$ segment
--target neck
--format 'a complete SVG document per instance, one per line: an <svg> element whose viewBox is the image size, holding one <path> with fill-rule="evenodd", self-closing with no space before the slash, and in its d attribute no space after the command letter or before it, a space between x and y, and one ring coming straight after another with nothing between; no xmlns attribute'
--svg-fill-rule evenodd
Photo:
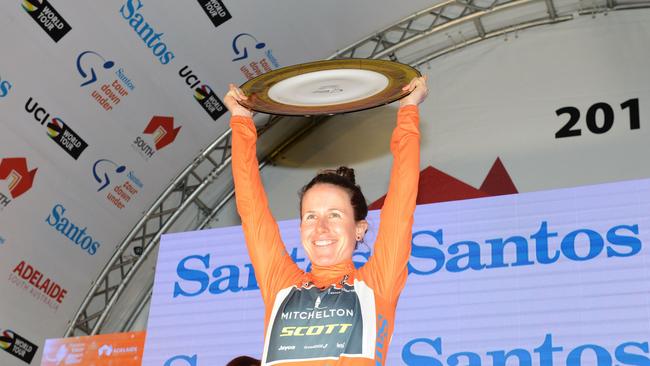
<svg viewBox="0 0 650 366"><path fill-rule="evenodd" d="M323 288L339 282L346 275L351 274L354 269L354 265L351 258L333 265L325 266L320 266L312 263L312 268L310 274L310 280L318 287Z"/></svg>

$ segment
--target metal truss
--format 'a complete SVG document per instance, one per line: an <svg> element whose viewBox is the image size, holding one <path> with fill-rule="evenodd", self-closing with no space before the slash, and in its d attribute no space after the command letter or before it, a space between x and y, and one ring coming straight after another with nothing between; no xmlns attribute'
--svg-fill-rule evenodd
<svg viewBox="0 0 650 366"><path fill-rule="evenodd" d="M580 15L606 15L611 11L650 7L650 0L448 0L416 13L337 52L329 58L366 58L395 60L419 67L438 57L490 38L502 36L506 39L511 33L516 37L519 30L531 27L570 20ZM145 260L159 242L160 236L168 231L185 211L199 211L202 218L193 229L204 229L216 216L233 195L231 176L223 173L231 162L231 131L227 130L198 156L170 185L143 216L122 242L93 285L65 332L65 336L91 335L99 333L113 307ZM312 119L306 126L287 138L261 161L260 168L264 167L273 157L314 126L319 121ZM151 283L141 286L145 289L122 329L127 330L151 297ZM217 182L223 191L219 198L214 202L203 199L200 194ZM258 131L260 135L270 129L281 117L271 116Z"/></svg>

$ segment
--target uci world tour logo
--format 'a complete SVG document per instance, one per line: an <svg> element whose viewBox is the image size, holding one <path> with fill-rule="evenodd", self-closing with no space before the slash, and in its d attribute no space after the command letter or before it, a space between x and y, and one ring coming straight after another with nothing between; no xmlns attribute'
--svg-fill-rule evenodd
<svg viewBox="0 0 650 366"><path fill-rule="evenodd" d="M198 0L199 3L212 22L215 27L217 27L232 18L231 14L229 12L226 8L222 1L218 0Z"/></svg>
<svg viewBox="0 0 650 366"><path fill-rule="evenodd" d="M245 77L249 80L264 73L280 67L279 63L273 54L272 50L268 48L266 43L259 41L256 37L249 33L240 33L233 38L232 45L232 49L234 56L232 62L242 63L240 70Z"/></svg>
<svg viewBox="0 0 650 366"><path fill-rule="evenodd" d="M92 85L90 95L105 111L110 111L134 90L135 86L132 80L126 74L123 68L119 67L115 67L116 63L109 59L94 51L87 50L82 52L77 56L76 63L76 68L81 80L80 87L84 88ZM101 77L101 82L98 76L98 72Z"/></svg>
<svg viewBox="0 0 650 366"><path fill-rule="evenodd" d="M0 348L14 356L29 364L32 360L38 350L38 346L37 346L13 331L8 329L0 331Z"/></svg>
<svg viewBox="0 0 650 366"><path fill-rule="evenodd" d="M22 157L14 157L12 158L5 158L0 161L0 180L8 180L8 188L11 198L15 199L31 189L38 168L35 168L29 171L26 158ZM12 200L2 192L0 192L0 210L7 206Z"/></svg>
<svg viewBox="0 0 650 366"><path fill-rule="evenodd" d="M154 116L145 128L142 136L137 136L132 145L137 152L146 160L154 156L155 153L170 144L174 142L182 126L174 127L174 118L170 116ZM146 141L153 139L154 147L153 147ZM150 138L143 135L150 135Z"/></svg>
<svg viewBox="0 0 650 366"><path fill-rule="evenodd" d="M178 75L185 80L186 85L192 90L195 99L211 117L215 121L221 116L226 113L226 109L222 101L221 101L207 84L202 84L202 82L199 78L187 64L184 67L180 69Z"/></svg>
<svg viewBox="0 0 650 366"><path fill-rule="evenodd" d="M98 186L97 192L107 192L106 199L117 208L122 209L135 197L144 186L140 180L133 171L127 171L126 165L116 163L108 159L99 159L93 165L92 171L94 180L97 182Z"/></svg>
<svg viewBox="0 0 650 366"><path fill-rule="evenodd" d="M47 135L72 157L77 160L79 157L88 146L88 144L76 133L59 117L53 117L47 125ZM48 121L50 115L45 108L41 106L30 96L26 103L25 108L26 112L32 114L36 121L43 125Z"/></svg>
<svg viewBox="0 0 650 366"><path fill-rule="evenodd" d="M71 27L54 8L47 0L22 0L22 7L36 22L56 43L71 30Z"/></svg>

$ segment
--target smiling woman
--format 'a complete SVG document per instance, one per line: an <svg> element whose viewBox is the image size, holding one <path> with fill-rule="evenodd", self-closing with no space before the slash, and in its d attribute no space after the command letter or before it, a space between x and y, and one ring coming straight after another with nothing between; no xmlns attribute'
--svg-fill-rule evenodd
<svg viewBox="0 0 650 366"><path fill-rule="evenodd" d="M271 214L259 173L256 155L256 131L251 112L237 103L248 98L233 85L223 101L232 115L232 164L237 206L251 259L265 305L265 344L261 363L265 365L323 365L326 359L327 365L385 365L389 338L392 334L397 301L406 281L413 219L419 175L419 118L417 106L427 95L426 78L416 78L403 88L412 92L400 101L397 124L391 139L391 149L394 159L388 192L381 214L379 230L372 256L362 268L356 269L352 260L352 254L358 242L362 240L369 224L365 220L368 209L362 193L354 178L354 170L345 167L320 172L300 192L301 242L312 264L311 272L304 272L292 261L281 239L277 224Z"/></svg>

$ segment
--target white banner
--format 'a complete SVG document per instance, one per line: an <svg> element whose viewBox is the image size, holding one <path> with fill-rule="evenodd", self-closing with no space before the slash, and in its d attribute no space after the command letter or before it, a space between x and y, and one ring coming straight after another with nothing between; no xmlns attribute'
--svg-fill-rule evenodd
<svg viewBox="0 0 650 366"><path fill-rule="evenodd" d="M585 366L590 365L650 365L650 312L650 253L646 245L650 240L650 179L618 183L477 199L419 206L416 211L408 280L397 309L396 326L386 365L495 365ZM162 238L150 314L143 366L197 366L222 364L239 355L261 356L264 309L239 226L228 228L167 235ZM298 221L292 220L279 223L289 253L300 266L305 269L309 264L299 243ZM378 211L369 215L372 237L378 226ZM362 265L369 253L362 248L353 258Z"/></svg>

